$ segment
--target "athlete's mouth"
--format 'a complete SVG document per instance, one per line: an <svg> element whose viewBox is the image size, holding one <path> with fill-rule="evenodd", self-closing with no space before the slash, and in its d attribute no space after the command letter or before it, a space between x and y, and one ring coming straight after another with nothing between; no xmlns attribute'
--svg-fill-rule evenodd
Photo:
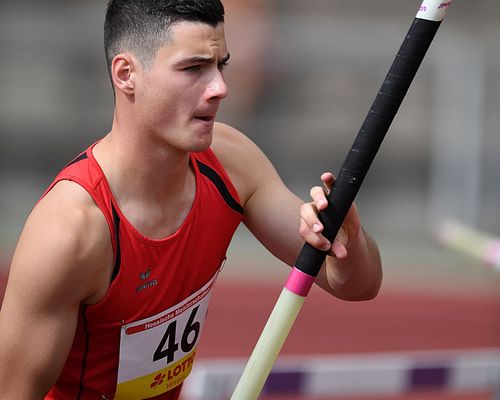
<svg viewBox="0 0 500 400"><path fill-rule="evenodd" d="M207 115L196 115L192 118L199 120L199 121L208 122L214 122L215 118L215 114L209 114Z"/></svg>
<svg viewBox="0 0 500 400"><path fill-rule="evenodd" d="M205 116L195 116L194 118L209 122L209 121L213 121L215 118L215 116L209 115Z"/></svg>

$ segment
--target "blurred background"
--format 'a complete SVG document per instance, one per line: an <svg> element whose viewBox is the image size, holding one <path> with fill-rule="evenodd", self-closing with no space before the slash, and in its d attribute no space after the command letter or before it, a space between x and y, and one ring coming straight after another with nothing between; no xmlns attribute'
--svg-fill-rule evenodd
<svg viewBox="0 0 500 400"><path fill-rule="evenodd" d="M500 347L500 274L480 261L444 246L436 240L442 222L453 218L495 237L500 236L500 186L497 177L500 166L500 62L498 17L500 4L494 0L475 2L455 1L413 83L356 200L366 229L377 239L384 262L385 276L381 303L394 293L434 300L428 306L435 309L451 298L493 301L481 329L488 339L469 339L463 325L448 326L448 335L463 335L463 347ZM243 131L267 153L286 183L305 200L311 186L318 184L321 171L338 171L419 6L415 1L317 0L226 0L226 34L231 60L226 76L231 95L223 102L219 118ZM75 155L109 131L111 124L113 100L102 48L102 29L106 4L105 0L68 1L3 0L0 4L0 269L6 275L16 241L29 211L56 174ZM288 273L242 227L235 236L222 277L220 295L242 283L255 285L248 293L279 287ZM454 323L459 323L464 311L451 307L457 314ZM367 351L391 351L390 346L382 349L367 347ZM438 345L422 342L419 350ZM206 332L220 335L208 326Z"/></svg>

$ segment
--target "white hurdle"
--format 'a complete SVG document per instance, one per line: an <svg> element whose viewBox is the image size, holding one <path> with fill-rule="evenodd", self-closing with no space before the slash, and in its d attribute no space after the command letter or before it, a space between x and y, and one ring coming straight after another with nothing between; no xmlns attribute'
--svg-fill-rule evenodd
<svg viewBox="0 0 500 400"><path fill-rule="evenodd" d="M300 357L282 356L275 365L268 378L262 394L305 396L386 395L402 394L424 389L449 393L461 393L491 391L492 399L500 400L500 348L470 349L394 353L379 353ZM237 383L246 363L246 359L201 359L196 361L192 374L185 382L182 400L225 400L229 399Z"/></svg>

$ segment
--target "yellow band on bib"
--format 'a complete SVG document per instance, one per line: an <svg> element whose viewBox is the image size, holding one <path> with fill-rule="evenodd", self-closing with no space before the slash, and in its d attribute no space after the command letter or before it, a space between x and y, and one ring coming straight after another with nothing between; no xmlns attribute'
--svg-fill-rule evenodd
<svg viewBox="0 0 500 400"><path fill-rule="evenodd" d="M117 388L115 399L120 400L134 400L147 398L157 396L170 390L181 384L191 372L195 355L195 349L192 352L180 360L157 372L119 384Z"/></svg>

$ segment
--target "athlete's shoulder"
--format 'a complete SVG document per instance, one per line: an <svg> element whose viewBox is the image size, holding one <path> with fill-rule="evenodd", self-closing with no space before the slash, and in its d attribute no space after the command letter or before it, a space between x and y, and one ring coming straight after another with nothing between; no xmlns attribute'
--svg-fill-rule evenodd
<svg viewBox="0 0 500 400"><path fill-rule="evenodd" d="M214 126L214 132L212 145L211 147L218 157L241 164L245 162L251 162L249 163L259 162L264 155L260 148L247 136L237 129L229 125L222 123L216 123Z"/></svg>
<svg viewBox="0 0 500 400"><path fill-rule="evenodd" d="M215 152L221 152L233 150L237 150L242 147L244 148L248 146L254 145L248 137L243 133L237 129L227 124L219 122L214 123L214 130L212 148Z"/></svg>
<svg viewBox="0 0 500 400"><path fill-rule="evenodd" d="M272 164L260 148L249 138L245 134L234 128L226 124L220 123L216 123L214 127L214 133L212 149L226 170L238 192L243 205L261 185L265 185L278 177Z"/></svg>
<svg viewBox="0 0 500 400"><path fill-rule="evenodd" d="M63 180L54 185L37 204L29 215L18 244L13 262L12 268L23 270L28 273L36 268L55 283L68 287L80 288L81 301L91 298L99 288L95 285L96 279L102 272L109 260L112 250L107 221L87 191L74 182Z"/></svg>
<svg viewBox="0 0 500 400"><path fill-rule="evenodd" d="M31 213L30 218L34 219L38 222L44 222L43 225L49 229L60 221L64 221L69 230L81 231L97 223L98 224L103 218L102 214L88 191L79 184L70 180L60 180L47 192L44 195L36 205ZM28 222L32 221L28 218Z"/></svg>

